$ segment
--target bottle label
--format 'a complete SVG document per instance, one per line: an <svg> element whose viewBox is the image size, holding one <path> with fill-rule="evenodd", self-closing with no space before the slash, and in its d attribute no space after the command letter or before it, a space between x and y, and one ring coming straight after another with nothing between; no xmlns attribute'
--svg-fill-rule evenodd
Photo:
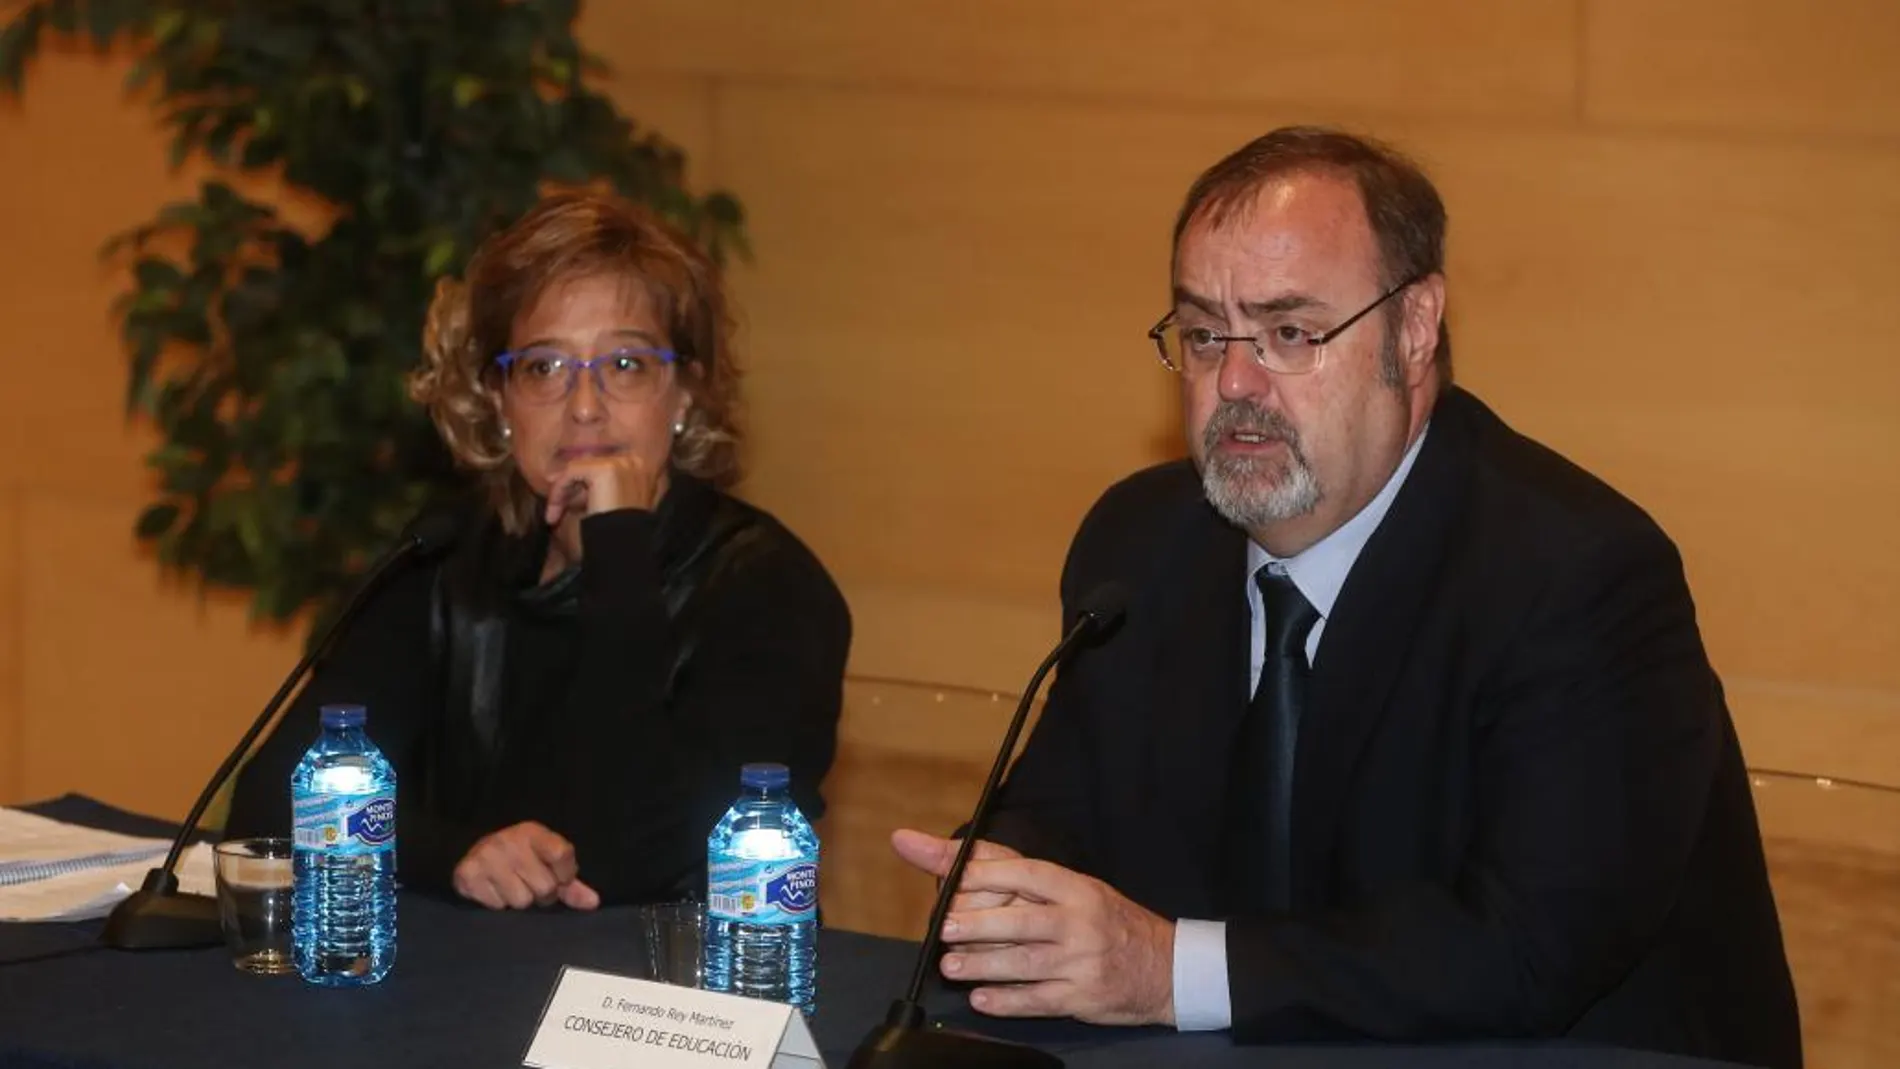
<svg viewBox="0 0 1900 1069"><path fill-rule="evenodd" d="M375 854L394 848L396 834L395 801L393 794L371 795L317 795L296 799L294 806L294 842L298 848L319 850L336 854Z"/></svg>
<svg viewBox="0 0 1900 1069"><path fill-rule="evenodd" d="M709 875L708 914L717 919L759 925L788 925L814 920L818 903L817 864L804 858L772 861L733 860L712 863Z"/></svg>

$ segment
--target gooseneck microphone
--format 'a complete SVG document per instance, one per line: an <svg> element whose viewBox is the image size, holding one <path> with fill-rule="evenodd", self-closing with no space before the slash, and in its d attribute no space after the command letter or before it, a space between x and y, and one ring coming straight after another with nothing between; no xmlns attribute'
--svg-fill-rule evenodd
<svg viewBox="0 0 1900 1069"><path fill-rule="evenodd" d="M140 889L121 901L110 913L100 939L108 947L131 950L174 949L213 946L222 941L217 903L214 897L180 892L176 869L208 806L310 668L328 653L334 642L368 599L367 595L400 563L433 555L449 547L459 531L454 518L447 513L431 512L413 520L398 542L369 569L349 600L286 679L204 787L172 841L162 865L148 872Z"/></svg>
<svg viewBox="0 0 1900 1069"><path fill-rule="evenodd" d="M1018 704L952 864L941 883L906 994L892 1004L884 1023L867 1036L850 1058L847 1069L936 1069L953 1066L983 1069L1059 1069L1064 1063L1052 1054L1023 1045L967 1033L925 1028L926 1015L921 1004L922 989L941 942L941 929L975 846L987 823L994 800L1033 701L1047 673L1075 648L1105 635L1121 621L1126 609L1127 594L1119 583L1106 582L1091 589L1080 601L1075 621L1035 671Z"/></svg>

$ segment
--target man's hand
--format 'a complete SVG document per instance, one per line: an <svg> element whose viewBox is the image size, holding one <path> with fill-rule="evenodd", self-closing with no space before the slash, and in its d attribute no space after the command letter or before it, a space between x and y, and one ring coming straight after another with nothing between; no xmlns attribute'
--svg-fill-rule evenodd
<svg viewBox="0 0 1900 1069"><path fill-rule="evenodd" d="M893 849L903 860L939 879L939 886L954 862L961 840L940 838L916 830L900 829L892 834ZM976 892L965 891L953 896L951 906L952 911L967 911L1000 907L1013 903L1016 899L1014 894L982 891ZM979 839L973 847L971 861L1016 859L1024 856L1011 848Z"/></svg>
<svg viewBox="0 0 1900 1069"><path fill-rule="evenodd" d="M899 829L892 833L892 844L895 851L903 860L941 880L948 874L962 840L944 839L911 829ZM1010 904L1015 898L1014 894L999 892L966 892L957 894L952 900L951 910L960 911L994 908ZM973 848L971 861L1019 859L1023 856L1011 848L979 839Z"/></svg>
<svg viewBox="0 0 1900 1069"><path fill-rule="evenodd" d="M599 907L599 895L579 879L574 846L563 837L536 822L522 822L483 837L454 868L453 885L458 893L491 909L526 909L532 906L547 906L558 902L573 909L590 910Z"/></svg>
<svg viewBox="0 0 1900 1069"><path fill-rule="evenodd" d="M1172 982L1175 924L1138 906L1102 882L1044 861L1025 859L1006 848L979 841L944 926L943 939L951 948L940 965L946 978L983 984L970 994L973 1009L997 1016L1064 1016L1102 1025L1175 1024ZM940 876L947 872L958 843L905 830L892 838L904 860Z"/></svg>

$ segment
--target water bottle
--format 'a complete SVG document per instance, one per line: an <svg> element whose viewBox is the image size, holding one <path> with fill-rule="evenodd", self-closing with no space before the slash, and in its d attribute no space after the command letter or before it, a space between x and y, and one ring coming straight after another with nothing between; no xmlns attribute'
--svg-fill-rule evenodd
<svg viewBox="0 0 1900 1069"><path fill-rule="evenodd" d="M364 732L366 709L360 705L325 705L320 710L322 733L294 769L291 782L293 817L293 955L299 973L307 982L327 986L374 984L382 979L393 964L396 948L396 778L392 766Z"/></svg>
<svg viewBox="0 0 1900 1069"><path fill-rule="evenodd" d="M815 1010L819 840L811 825L789 797L789 770L782 764L746 764L740 772L741 794L711 832L708 842L708 886L704 972L706 989L791 1004L809 1017Z"/></svg>

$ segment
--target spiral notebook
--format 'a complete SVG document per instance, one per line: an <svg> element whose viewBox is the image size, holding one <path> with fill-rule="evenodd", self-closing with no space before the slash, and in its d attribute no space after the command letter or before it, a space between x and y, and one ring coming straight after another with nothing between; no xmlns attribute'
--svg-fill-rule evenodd
<svg viewBox="0 0 1900 1069"><path fill-rule="evenodd" d="M101 916L142 882L145 872L160 863L169 848L168 840L124 835L61 822L23 811L0 807L0 921L78 920ZM199 844L186 853L179 866L181 889L200 893L212 893L210 848Z"/></svg>

